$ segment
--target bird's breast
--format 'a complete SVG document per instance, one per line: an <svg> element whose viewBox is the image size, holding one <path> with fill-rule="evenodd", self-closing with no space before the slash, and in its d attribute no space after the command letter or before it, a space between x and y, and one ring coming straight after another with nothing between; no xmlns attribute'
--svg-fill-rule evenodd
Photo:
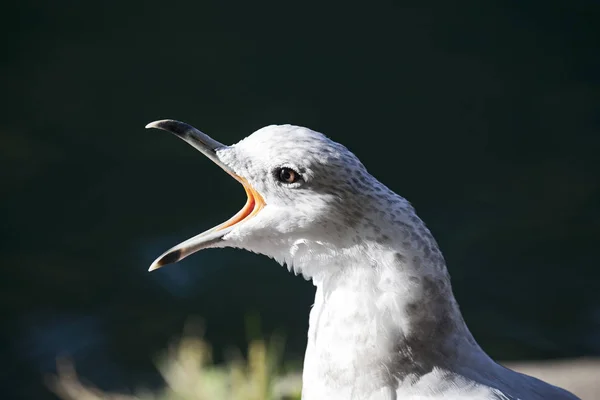
<svg viewBox="0 0 600 400"><path fill-rule="evenodd" d="M393 393L386 389L394 386L386 366L391 350L387 338L394 336L392 332L395 328L392 323L387 324L377 316L382 314L375 308L378 303L369 293L368 287L357 292L356 288L338 288L329 292L318 286L314 306L310 313L308 343L304 365L303 392L308 393L316 390L319 394L318 398L352 398L351 391ZM375 397L384 399L393 397Z"/></svg>

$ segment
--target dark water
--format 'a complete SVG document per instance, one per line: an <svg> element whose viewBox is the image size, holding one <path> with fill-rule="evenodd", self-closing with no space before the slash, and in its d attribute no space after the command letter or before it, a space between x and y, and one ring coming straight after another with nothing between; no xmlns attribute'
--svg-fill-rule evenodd
<svg viewBox="0 0 600 400"><path fill-rule="evenodd" d="M600 228L600 62L599 7L595 1L561 2L430 2L421 6L360 3L334 6L318 3L195 2L187 5L153 0L142 3L94 2L21 2L5 5L0 13L2 118L0 123L2 194L2 313L0 383L6 398L50 399L41 381L60 355L72 355L83 376L107 389L159 384L152 359L182 328L189 315L204 317L207 337L218 348L230 344L242 347L246 340L244 317L259 312L265 334L279 329L287 334L289 358L301 358L314 288L266 258L234 250L211 250L151 274L145 271L154 258L170 246L226 219L244 203L242 189L201 155L164 132L143 130L144 124L159 118L186 120L225 143L233 143L266 124L293 123L321 131L353 150L373 175L410 200L436 236L447 259L459 303L476 338L496 359L549 358L600 354L600 268L597 257Z"/></svg>

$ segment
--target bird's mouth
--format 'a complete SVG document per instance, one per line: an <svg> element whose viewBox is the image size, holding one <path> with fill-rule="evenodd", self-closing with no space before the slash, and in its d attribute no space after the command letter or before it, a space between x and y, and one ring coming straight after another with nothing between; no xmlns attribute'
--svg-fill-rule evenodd
<svg viewBox="0 0 600 400"><path fill-rule="evenodd" d="M250 184L246 179L238 175L218 158L217 150L228 147L189 125L175 120L160 120L148 124L145 128L158 128L172 133L200 151L243 185L247 195L247 200L243 208L232 217L226 221L169 249L153 262L149 269L151 271L168 264L174 263L202 249L210 247L218 247L217 244L222 241L224 236L232 230L237 225L255 216L265 205L264 199Z"/></svg>

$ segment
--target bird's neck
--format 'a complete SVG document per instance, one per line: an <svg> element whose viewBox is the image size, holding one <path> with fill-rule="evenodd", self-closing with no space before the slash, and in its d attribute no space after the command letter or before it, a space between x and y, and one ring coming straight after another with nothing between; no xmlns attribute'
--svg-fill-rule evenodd
<svg viewBox="0 0 600 400"><path fill-rule="evenodd" d="M484 362L487 357L478 346L467 328L454 298L444 261L427 228L413 227L404 240L367 241L350 257L339 257L326 273L312 278L317 288L315 303L310 315L310 324L305 366L304 384L305 390L311 391L311 382L315 387L326 385L335 392L335 387L356 387L361 383L373 386L372 390L388 390L392 383L421 376L436 368L452 370L454 365ZM393 238L393 231L384 236Z"/></svg>

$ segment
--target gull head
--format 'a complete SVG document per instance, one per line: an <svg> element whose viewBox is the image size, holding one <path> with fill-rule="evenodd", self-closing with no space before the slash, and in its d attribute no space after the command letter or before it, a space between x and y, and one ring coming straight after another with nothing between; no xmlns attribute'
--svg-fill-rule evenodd
<svg viewBox="0 0 600 400"><path fill-rule="evenodd" d="M229 247L240 248L271 257L308 278L313 274L304 267L317 261L326 262L340 256L344 249L353 249L361 239L357 233L360 225L365 223L364 216L367 206L383 186L369 175L356 156L343 146L329 139L325 135L303 127L288 125L273 125L262 128L234 145L226 146L187 124L172 120L162 120L148 124L146 128L156 128L171 132L198 150L242 184L247 194L247 201L241 210L228 220L169 249L152 263L150 271L178 261L202 249Z"/></svg>

